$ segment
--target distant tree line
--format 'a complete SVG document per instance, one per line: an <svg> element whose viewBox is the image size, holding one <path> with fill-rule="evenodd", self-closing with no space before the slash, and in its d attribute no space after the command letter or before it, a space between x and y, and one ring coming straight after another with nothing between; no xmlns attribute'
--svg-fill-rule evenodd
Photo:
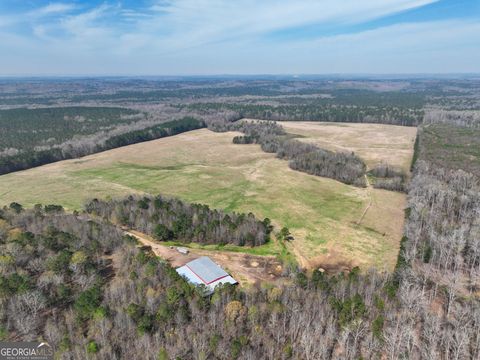
<svg viewBox="0 0 480 360"><path fill-rule="evenodd" d="M336 122L361 123L376 123L409 126L416 126L421 123L424 115L423 109L419 108L415 108L390 106L356 105L351 103L347 104L277 104L273 105L267 104L219 103L193 103L195 104L181 105L180 108L198 112L209 112L213 110L222 111L233 111L237 113L240 118L247 118L276 121L313 121Z"/></svg>
<svg viewBox="0 0 480 360"><path fill-rule="evenodd" d="M74 158L127 145L173 135L192 130L201 128L205 126L204 122L195 118L189 117L185 117L181 119L165 122L160 124L138 130L129 131L106 139L102 142L97 142L93 143L87 142L72 142L60 147L52 147L42 150L31 149L18 152L12 155L0 157L0 175L16 171L22 170L62 160Z"/></svg>
<svg viewBox="0 0 480 360"><path fill-rule="evenodd" d="M262 245L268 241L271 228L269 218L262 221L257 220L253 214L233 213L226 213L220 210L210 209L208 205L186 203L178 199L168 198L159 195L155 197L147 196L130 196L124 199L107 201L95 199L86 204L85 208L87 213L118 223L151 235L161 241L173 240L186 243L193 242L204 244L228 244L254 246Z"/></svg>
<svg viewBox="0 0 480 360"><path fill-rule="evenodd" d="M458 127L462 127L480 129L480 110L445 110L441 108L430 108L425 111L424 122L425 125L434 124L444 124L453 125Z"/></svg>
<svg viewBox="0 0 480 360"><path fill-rule="evenodd" d="M144 129L132 131L127 133L111 137L105 141L105 148L110 149L114 148L151 140L174 135L204 127L205 125L203 121L192 117L184 117L183 119L171 121L150 127Z"/></svg>

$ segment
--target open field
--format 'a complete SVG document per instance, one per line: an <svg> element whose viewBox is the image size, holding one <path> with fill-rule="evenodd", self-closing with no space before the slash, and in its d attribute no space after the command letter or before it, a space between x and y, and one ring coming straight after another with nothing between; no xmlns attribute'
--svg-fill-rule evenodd
<svg viewBox="0 0 480 360"><path fill-rule="evenodd" d="M415 140L417 129L414 127L409 127L393 125L375 124L312 122L280 122L287 132L300 135L306 137L299 140L315 144L320 147L334 151L353 151L364 160L369 168L371 168L382 162L401 168L408 172L410 168L410 164L413 153L413 145Z"/></svg>
<svg viewBox="0 0 480 360"><path fill-rule="evenodd" d="M357 265L365 269L371 266L390 269L394 266L402 232L405 198L403 194L368 188L360 189L329 179L317 177L289 169L287 162L275 158L273 154L264 153L258 145L234 145L231 140L236 133L215 133L202 129L171 137L124 147L92 155L79 159L64 161L0 177L0 204L16 201L28 206L38 203L55 203L62 204L69 209L79 209L86 199L94 197L119 196L134 192L160 193L179 197L187 201L205 203L213 207L231 211L252 212L259 218L270 217L274 224L289 227L295 239L289 247L301 265L310 268L319 266L329 269L347 268ZM279 246L275 241L264 246L244 251L264 255L273 255L280 251ZM368 211L360 224L357 223L368 206Z"/></svg>

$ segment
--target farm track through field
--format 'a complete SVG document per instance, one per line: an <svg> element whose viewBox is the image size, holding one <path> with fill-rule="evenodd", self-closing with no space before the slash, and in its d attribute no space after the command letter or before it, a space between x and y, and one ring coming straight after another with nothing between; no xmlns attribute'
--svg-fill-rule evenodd
<svg viewBox="0 0 480 360"><path fill-rule="evenodd" d="M0 176L0 205L7 205L14 201L28 208L38 204L60 204L70 211L82 209L85 202L93 198L119 198L134 193L160 194L179 198L186 202L206 204L214 209L222 209L227 212L253 213L259 219L270 218L277 232L282 227L287 226L295 239L287 248L302 268L357 266L367 269L373 266L391 271L395 263L403 228L405 195L379 189L364 189L346 185L334 180L310 175L289 169L287 162L261 150L259 145L240 145L231 143L236 132L216 133L201 129L158 140L123 147L73 160L67 160L11 174ZM288 262L280 247L274 241L257 249L235 249L239 252L258 255L276 255ZM306 135L323 136L323 129L344 129L344 125L333 124L325 125L294 123ZM353 141L360 146L362 140L367 144L370 138L350 136L342 141ZM370 135L371 124L357 124L354 128ZM400 140L394 133L400 130L396 127L390 131L385 128L383 134Z"/></svg>
<svg viewBox="0 0 480 360"><path fill-rule="evenodd" d="M367 206L363 212L360 218L357 222L357 225L361 225L362 222L371 206L372 206L373 199L371 191L371 185L369 181L367 176L365 174L365 177L369 200L369 202Z"/></svg>

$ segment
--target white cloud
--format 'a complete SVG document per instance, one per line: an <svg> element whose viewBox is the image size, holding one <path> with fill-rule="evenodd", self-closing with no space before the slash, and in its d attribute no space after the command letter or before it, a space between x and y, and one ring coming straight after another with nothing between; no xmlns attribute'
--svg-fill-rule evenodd
<svg viewBox="0 0 480 360"><path fill-rule="evenodd" d="M176 48L201 45L208 43L248 36L259 36L274 31L322 23L349 24L359 23L436 2L438 0L362 0L344 0L340 3L336 0L326 0L322 1L302 0L291 1L265 0L261 1L249 0L232 1L224 0L179 0L170 2L161 1L151 8L159 15L150 20L139 22L139 30L147 33L164 32L166 28L170 44L177 43Z"/></svg>
<svg viewBox="0 0 480 360"><path fill-rule="evenodd" d="M78 14L65 17L60 20L60 25L63 30L67 31L75 36L82 37L89 37L92 35L101 35L101 33L108 33L114 30L110 27L105 25L101 26L97 25L96 22L108 14L108 12L113 10L116 8L105 4L103 4L98 7L92 9L88 11Z"/></svg>
<svg viewBox="0 0 480 360"><path fill-rule="evenodd" d="M449 20L431 22L398 24L352 34L322 37L307 41L293 41L269 46L265 44L265 52L258 56L273 65L264 64L263 71L273 73L289 67L290 72L305 73L401 73L438 72L480 72L480 41L477 36L480 32L480 21ZM260 43L257 48L262 48Z"/></svg>
<svg viewBox="0 0 480 360"><path fill-rule="evenodd" d="M43 18L54 15L56 16L68 13L76 8L76 6L72 4L60 3L51 3L43 7L37 8L33 10L26 13L12 13L5 15L0 16L0 28L7 28L15 25L22 24L26 26L32 26L32 29L39 22L43 20Z"/></svg>
<svg viewBox="0 0 480 360"><path fill-rule="evenodd" d="M13 23L23 22L34 30L41 26L43 39L52 39L55 32L62 38L65 31L75 37L89 39L93 36L115 36L124 38L121 48L126 52L130 45L133 51L138 49L138 45L128 41L128 39L147 38L167 51L171 51L218 42L235 40L244 37L256 37L274 31L304 26L311 24L334 23L338 25L358 23L429 4L439 0L343 0L340 6L337 0L298 0L294 1L288 0L177 0L167 1L156 1L149 9L131 9L122 7L121 2L111 6L106 2L97 7L84 10L68 3L55 2L23 14L10 15L7 19L0 18L0 26L6 27ZM107 39L98 39L103 43ZM125 22L130 23L127 28Z"/></svg>
<svg viewBox="0 0 480 360"><path fill-rule="evenodd" d="M5 73L29 72L75 74L166 74L265 73L409 72L429 72L480 71L480 47L477 38L480 31L480 22L456 20L392 25L358 33L333 36L319 36L315 39L292 38L271 40L268 35L272 32L316 24L332 24L339 26L360 23L434 2L427 0L344 0L341 5L335 0L311 1L264 0L260 2L252 0L177 0L157 2L149 9L127 9L116 3L112 5L105 3L97 7L84 10L67 8L60 3L50 4L38 12L46 14L45 21L33 19L29 25L33 35L29 37L23 36L21 46L5 31L0 36L0 53L9 55L0 58L0 69ZM35 71L29 69L28 62L19 59L29 58L35 53Z"/></svg>
<svg viewBox="0 0 480 360"><path fill-rule="evenodd" d="M57 14L66 13L76 8L76 6L72 4L62 3L50 3L50 4L32 11L32 12L29 13L35 16L45 16L53 14Z"/></svg>
<svg viewBox="0 0 480 360"><path fill-rule="evenodd" d="M310 40L293 40L286 42L271 42L264 39L247 40L220 44L216 43L172 53L165 52L160 48L151 48L146 60L135 56L125 58L126 68L142 62L141 71L145 74L166 74L170 73L191 74L239 73L246 74L261 73L265 74L288 73L310 74L315 73L383 73L480 72L480 43L477 36L480 31L480 21L451 20L432 22L398 24L352 34L320 37Z"/></svg>

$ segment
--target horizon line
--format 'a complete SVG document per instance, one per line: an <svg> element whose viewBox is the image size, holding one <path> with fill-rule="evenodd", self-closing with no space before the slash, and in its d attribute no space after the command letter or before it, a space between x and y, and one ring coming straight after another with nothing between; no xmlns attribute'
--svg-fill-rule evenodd
<svg viewBox="0 0 480 360"><path fill-rule="evenodd" d="M118 74L4 74L0 74L0 79L29 79L56 78L60 79L71 78L158 78L211 78L234 77L290 77L294 78L309 77L395 77L399 78L418 77L463 77L480 76L480 72L438 72L398 73L362 73L357 73L257 73L241 74L229 73L207 74Z"/></svg>

